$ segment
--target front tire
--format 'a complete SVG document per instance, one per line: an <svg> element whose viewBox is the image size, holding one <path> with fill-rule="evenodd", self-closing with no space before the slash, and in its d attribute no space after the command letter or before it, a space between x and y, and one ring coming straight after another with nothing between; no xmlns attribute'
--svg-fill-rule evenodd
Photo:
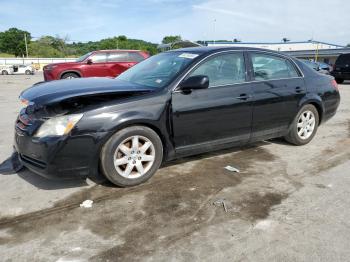
<svg viewBox="0 0 350 262"><path fill-rule="evenodd" d="M148 180L158 169L162 161L163 155L163 148L161 140L155 131L145 126L132 126L121 130L116 133L106 142L101 151L101 158L100 156L102 170L107 179L114 184L123 187L135 186Z"/></svg>
<svg viewBox="0 0 350 262"><path fill-rule="evenodd" d="M5 70L3 70L2 73L2 75L8 75L8 72Z"/></svg>
<svg viewBox="0 0 350 262"><path fill-rule="evenodd" d="M74 73L70 72L72 73L66 73L62 75L61 79L68 79L79 78L80 76L78 74Z"/></svg>
<svg viewBox="0 0 350 262"><path fill-rule="evenodd" d="M287 141L295 145L304 145L310 142L316 134L319 123L319 115L317 110L314 105L309 104L303 106L298 113L292 123L288 135L284 137Z"/></svg>
<svg viewBox="0 0 350 262"><path fill-rule="evenodd" d="M29 70L26 70L25 73L25 75L29 75L33 73Z"/></svg>

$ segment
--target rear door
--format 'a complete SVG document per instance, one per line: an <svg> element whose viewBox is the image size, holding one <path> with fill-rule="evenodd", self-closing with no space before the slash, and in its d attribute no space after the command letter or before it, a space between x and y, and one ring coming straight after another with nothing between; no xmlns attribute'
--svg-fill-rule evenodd
<svg viewBox="0 0 350 262"><path fill-rule="evenodd" d="M189 93L185 93L179 90L175 91L172 96L172 103L174 140L177 153L181 154L209 150L216 146L234 143L241 144L247 142L250 136L252 113L251 91L250 84L246 83L246 70L243 52L225 52L225 53L214 55L208 58L198 65L192 71L186 78L197 75L206 75L209 79L209 89L193 90Z"/></svg>
<svg viewBox="0 0 350 262"><path fill-rule="evenodd" d="M128 69L144 59L144 57L140 54L136 52L122 51L120 52L110 52L107 57L107 65L106 63L108 70L108 76L116 77L117 76Z"/></svg>
<svg viewBox="0 0 350 262"><path fill-rule="evenodd" d="M121 52L110 52L108 55L107 60L108 76L115 77L117 76L132 66L132 65L129 61L128 53L124 51L119 51Z"/></svg>
<svg viewBox="0 0 350 262"><path fill-rule="evenodd" d="M289 58L266 52L248 52L249 54L251 67L250 74L254 96L253 120L252 127L252 141L271 138L276 136L285 134L298 111L300 101L306 93L306 90L303 77L296 65Z"/></svg>

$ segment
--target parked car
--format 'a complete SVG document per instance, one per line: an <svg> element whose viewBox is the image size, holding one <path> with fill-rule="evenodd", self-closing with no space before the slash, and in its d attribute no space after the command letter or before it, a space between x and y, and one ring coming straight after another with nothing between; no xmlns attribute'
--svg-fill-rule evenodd
<svg viewBox="0 0 350 262"><path fill-rule="evenodd" d="M30 65L26 65L20 64L22 65L14 65L12 66L13 70L13 74L18 74L33 75L35 72L35 68Z"/></svg>
<svg viewBox="0 0 350 262"><path fill-rule="evenodd" d="M47 65L43 67L45 81L64 79L68 79L84 77L113 77L117 76L137 63L149 57L149 54L145 52L136 50L102 50L98 51L94 51L84 55L73 62L55 63Z"/></svg>
<svg viewBox="0 0 350 262"><path fill-rule="evenodd" d="M320 61L316 62L318 65L320 69L325 70L329 72L331 72L333 70L332 66L331 66L328 64L324 62L318 62Z"/></svg>
<svg viewBox="0 0 350 262"><path fill-rule="evenodd" d="M13 68L10 66L6 65L2 65L2 67L0 64L0 69L1 75L8 75L13 73Z"/></svg>
<svg viewBox="0 0 350 262"><path fill-rule="evenodd" d="M280 53L262 49L232 47L226 48L210 47L180 49L161 53L138 64L115 78L91 78L39 83L22 92L19 99L27 106L21 110L15 125L15 147L24 166L37 173L47 177L66 178L79 176L84 177L96 174L100 166L104 175L113 183L120 186L132 186L144 182L156 172L162 162L186 156L245 144L276 137L283 137L292 144L305 145L311 141L320 125L335 115L340 99L338 88L333 77L320 74L296 59Z"/></svg>
<svg viewBox="0 0 350 262"><path fill-rule="evenodd" d="M350 54L342 54L340 55L339 55L334 65L333 70L331 73L332 76L334 76L337 83L343 83L345 79L346 80L350 80Z"/></svg>
<svg viewBox="0 0 350 262"><path fill-rule="evenodd" d="M298 59L316 71L318 71L320 73L329 75L329 71L327 70L325 70L321 68L319 63L317 62L312 61L305 59Z"/></svg>

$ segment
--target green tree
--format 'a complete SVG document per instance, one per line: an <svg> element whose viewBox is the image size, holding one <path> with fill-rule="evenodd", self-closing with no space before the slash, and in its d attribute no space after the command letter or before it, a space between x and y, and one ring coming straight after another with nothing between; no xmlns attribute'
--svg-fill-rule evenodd
<svg viewBox="0 0 350 262"><path fill-rule="evenodd" d="M182 39L180 35L174 35L176 36L169 35L171 36L165 36L162 41L163 45L164 44L172 43L177 41L181 41Z"/></svg>
<svg viewBox="0 0 350 262"><path fill-rule="evenodd" d="M35 57L62 57L63 55L64 54L49 44L38 40L39 41L34 41L29 44L29 48L28 46L30 56Z"/></svg>
<svg viewBox="0 0 350 262"><path fill-rule="evenodd" d="M6 31L0 33L0 52L2 52L12 54L16 56L21 56L25 54L26 53L25 46L25 34L27 39L27 43L30 43L31 37L30 33L16 28L11 28Z"/></svg>

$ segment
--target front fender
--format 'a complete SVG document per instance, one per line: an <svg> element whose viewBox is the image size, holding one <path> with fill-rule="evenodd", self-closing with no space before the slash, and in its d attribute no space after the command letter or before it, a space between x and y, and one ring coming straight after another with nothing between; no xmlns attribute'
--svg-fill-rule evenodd
<svg viewBox="0 0 350 262"><path fill-rule="evenodd" d="M103 138L103 144L114 134L123 128L134 125L144 125L154 130L160 137L163 143L165 156L167 158L173 154L173 143L171 140L171 126L169 118L170 102L166 102L160 101L156 98L149 98L154 101L145 102L142 100L130 102L120 106L116 105L116 108L101 108L94 112L85 115L82 120L77 126L80 133L95 132L104 132L105 134Z"/></svg>

